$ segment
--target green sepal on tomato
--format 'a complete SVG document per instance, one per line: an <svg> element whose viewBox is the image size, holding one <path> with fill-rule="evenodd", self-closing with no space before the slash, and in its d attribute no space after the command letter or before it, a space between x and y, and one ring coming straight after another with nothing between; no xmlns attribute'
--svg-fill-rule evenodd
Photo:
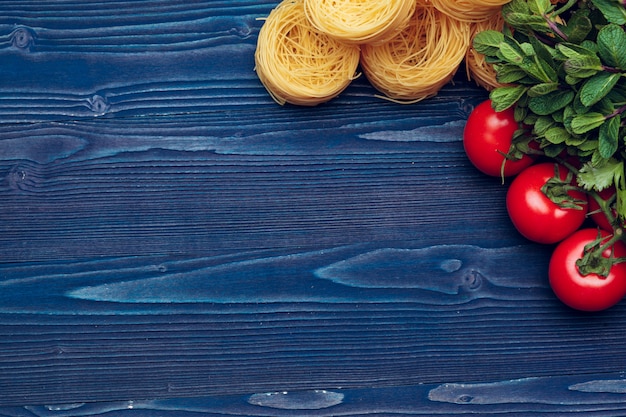
<svg viewBox="0 0 626 417"><path fill-rule="evenodd" d="M511 221L520 234L532 241L544 244L551 244L559 242L579 229L586 219L587 209L587 194L579 190L573 185L574 181L571 173L566 167L552 162L543 162L532 165L521 172L512 180L506 195L506 207ZM558 198L559 203L555 202Z"/></svg>
<svg viewBox="0 0 626 417"><path fill-rule="evenodd" d="M551 257L549 265L549 282L554 293L563 303L574 309L583 311L594 312L608 309L622 300L626 295L626 264L618 258L626 258L626 246L623 241L619 240L612 242L606 247L601 246L611 238L611 233L601 229L585 228L577 231L558 244ZM600 268L606 268L606 273L586 272L579 267L580 259L585 259L586 267L593 267L600 263L607 263ZM594 257L585 258L585 254L594 246L595 241L597 252Z"/></svg>
<svg viewBox="0 0 626 417"><path fill-rule="evenodd" d="M604 230L612 233L614 230L614 223L620 223L619 226L624 227L618 217L617 211L614 206L615 194L616 194L615 187L611 186L597 193L598 197L602 200L602 204L607 207L601 207L599 202L594 198L589 197L589 216L597 226ZM609 211L611 218L607 217Z"/></svg>
<svg viewBox="0 0 626 417"><path fill-rule="evenodd" d="M519 152L511 154L514 135L519 128L519 124L514 117L514 109L510 108L500 112L495 111L490 100L485 100L476 106L468 117L463 134L463 143L466 154L471 163L480 171L490 176L498 177L502 176L507 177L514 176L533 163L533 158L526 154Z"/></svg>

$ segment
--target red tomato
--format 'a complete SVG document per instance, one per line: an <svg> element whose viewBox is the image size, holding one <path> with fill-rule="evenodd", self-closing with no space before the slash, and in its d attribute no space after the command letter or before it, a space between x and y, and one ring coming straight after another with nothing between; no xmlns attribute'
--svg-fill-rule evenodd
<svg viewBox="0 0 626 417"><path fill-rule="evenodd" d="M585 311L598 311L606 309L616 304L626 296L626 263L617 263L612 265L609 273L606 277L593 273L583 276L576 265L576 261L583 256L584 247L598 238L598 230L593 228L586 228L576 232L557 245L550 260L549 267L549 282L556 296L564 303L574 309ZM613 246L613 256L617 258L626 256L626 245L621 241L617 241ZM607 248L601 255L608 259L611 254L611 248ZM603 238L611 235L605 231L601 231Z"/></svg>
<svg viewBox="0 0 626 417"><path fill-rule="evenodd" d="M609 232L613 233L613 228L605 214L600 210L600 206L595 199L590 197L589 200L589 210L590 216L597 226ZM613 187L606 188L597 194L603 199L607 200L611 198L615 193L615 188ZM613 216L617 216L617 213L615 209L612 208Z"/></svg>
<svg viewBox="0 0 626 417"><path fill-rule="evenodd" d="M549 244L558 242L571 234L579 228L586 218L587 208L586 204L581 205L581 209L567 208L562 208L547 197L542 190L547 181L555 176L555 164L551 162L545 162L530 166L513 179L507 192L506 205L509 216L516 229L526 238L535 242ZM587 201L587 194L580 191L572 190L567 193L574 198L583 201ZM566 179L568 171L565 167L559 165L559 175L562 180Z"/></svg>
<svg viewBox="0 0 626 417"><path fill-rule="evenodd" d="M464 149L471 163L479 170L487 175L500 177L502 173L502 165L506 158L502 156L510 151L513 135L518 128L518 124L514 118L514 110L510 108L502 112L496 112L492 107L491 99L478 104L469 116L464 129L463 138ZM514 176L533 163L533 159L525 154L520 160L506 160L504 167L504 176Z"/></svg>

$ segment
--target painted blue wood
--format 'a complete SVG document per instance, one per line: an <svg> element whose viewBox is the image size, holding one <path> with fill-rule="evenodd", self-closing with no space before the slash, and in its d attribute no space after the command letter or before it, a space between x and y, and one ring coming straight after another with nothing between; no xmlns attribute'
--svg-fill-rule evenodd
<svg viewBox="0 0 626 417"><path fill-rule="evenodd" d="M462 72L437 97L409 106L380 100L364 78L357 79L340 98L315 108L280 107L273 102L255 76L253 54L257 32L275 1L242 0L225 2L111 1L5 1L0 4L0 416L246 415L271 416L392 415L560 415L617 416L626 414L625 304L599 314L577 314L556 301L545 278L551 247L531 244L514 232L504 209L505 184L476 172L464 156L461 139L465 118L487 94L466 81Z"/></svg>

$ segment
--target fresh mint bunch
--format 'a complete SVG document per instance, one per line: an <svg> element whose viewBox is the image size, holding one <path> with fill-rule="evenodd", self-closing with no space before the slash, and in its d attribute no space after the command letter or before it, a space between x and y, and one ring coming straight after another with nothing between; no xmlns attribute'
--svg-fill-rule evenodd
<svg viewBox="0 0 626 417"><path fill-rule="evenodd" d="M513 0L502 8L502 15L507 25L501 32L490 30L479 33L474 40L474 49L485 55L487 62L493 64L499 82L504 85L493 90L490 95L495 110L500 111L515 105L515 116L521 127L515 135L514 142L518 151L530 152L529 142L535 141L546 156L555 157L566 154L579 158L582 164L578 174L579 185L585 189L598 191L614 185L617 191L617 211L622 220L626 219L626 178L625 174L626 148L626 34L626 7L619 0L571 0L564 4L553 4L548 0Z"/></svg>

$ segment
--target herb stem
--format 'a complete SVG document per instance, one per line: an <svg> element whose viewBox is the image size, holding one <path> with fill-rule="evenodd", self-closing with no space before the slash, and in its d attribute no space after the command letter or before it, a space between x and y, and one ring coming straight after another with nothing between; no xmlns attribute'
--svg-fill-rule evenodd
<svg viewBox="0 0 626 417"><path fill-rule="evenodd" d="M568 0L568 2L559 9L552 13L555 16L557 16L567 11L575 5L579 1L577 0Z"/></svg>
<svg viewBox="0 0 626 417"><path fill-rule="evenodd" d="M608 115L607 114L606 119L610 119L611 118L619 115L625 111L626 111L626 105L623 105Z"/></svg>
<svg viewBox="0 0 626 417"><path fill-rule="evenodd" d="M557 35L566 42L568 39L567 35L562 32L558 27L556 23L552 20L550 18L548 15L543 15L543 16L546 21L549 28Z"/></svg>

